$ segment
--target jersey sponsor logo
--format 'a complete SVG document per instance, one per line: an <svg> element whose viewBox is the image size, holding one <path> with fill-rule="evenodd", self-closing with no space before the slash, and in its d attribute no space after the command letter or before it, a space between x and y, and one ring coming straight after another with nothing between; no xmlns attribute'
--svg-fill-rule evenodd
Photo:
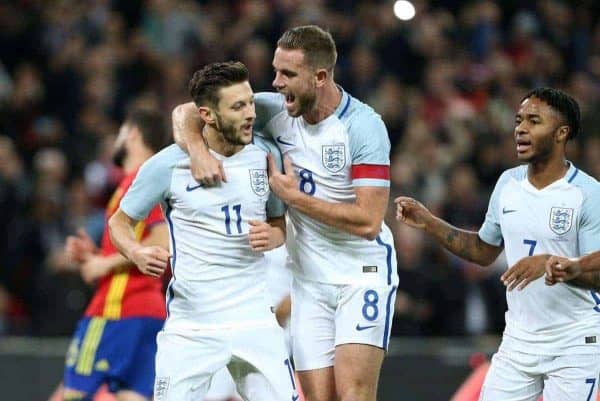
<svg viewBox="0 0 600 401"><path fill-rule="evenodd" d="M502 212L504 214L512 213L518 211L515 209L508 209L505 207L503 207Z"/></svg>
<svg viewBox="0 0 600 401"><path fill-rule="evenodd" d="M343 144L337 144L333 145L328 145L322 146L322 162L324 167L330 172L335 173L341 171L345 166L346 162L345 145Z"/></svg>
<svg viewBox="0 0 600 401"><path fill-rule="evenodd" d="M250 169L249 172L250 176L250 180L251 186L253 191L256 195L261 196L265 195L268 191L269 186L268 183L267 169Z"/></svg>
<svg viewBox="0 0 600 401"><path fill-rule="evenodd" d="M369 265L371 266L364 266L362 267L363 273L377 273L378 269L378 266L374 265Z"/></svg>
<svg viewBox="0 0 600 401"><path fill-rule="evenodd" d="M193 191L202 187L203 187L203 184L191 185L188 183L186 187L186 191L189 192Z"/></svg>
<svg viewBox="0 0 600 401"><path fill-rule="evenodd" d="M588 336L586 337L585 338L585 344L594 344L598 341L597 340L596 336Z"/></svg>
<svg viewBox="0 0 600 401"><path fill-rule="evenodd" d="M370 325L362 326L359 324L356 325L356 330L358 331L362 331L376 327L376 325Z"/></svg>
<svg viewBox="0 0 600 401"><path fill-rule="evenodd" d="M294 144L283 139L282 135L280 135L275 138L275 140L279 143L288 146L294 146Z"/></svg>
<svg viewBox="0 0 600 401"><path fill-rule="evenodd" d="M552 231L558 235L562 235L568 232L572 226L573 215L574 213L574 209L570 208L552 207L550 212L549 225Z"/></svg>

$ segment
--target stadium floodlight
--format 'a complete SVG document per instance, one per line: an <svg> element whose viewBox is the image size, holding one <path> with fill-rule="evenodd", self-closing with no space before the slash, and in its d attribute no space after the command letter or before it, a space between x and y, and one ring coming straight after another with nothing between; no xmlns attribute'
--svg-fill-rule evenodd
<svg viewBox="0 0 600 401"><path fill-rule="evenodd" d="M394 14L398 19L405 21L411 20L415 16L416 12L414 5L410 1L402 0L397 0L394 4L393 8Z"/></svg>

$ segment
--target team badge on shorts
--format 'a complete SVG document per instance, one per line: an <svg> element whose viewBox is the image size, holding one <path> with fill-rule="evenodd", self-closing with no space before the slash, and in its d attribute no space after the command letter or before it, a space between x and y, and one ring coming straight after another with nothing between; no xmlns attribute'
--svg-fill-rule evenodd
<svg viewBox="0 0 600 401"><path fill-rule="evenodd" d="M550 214L550 219L549 223L551 230L555 233L559 235L563 235L569 231L572 225L573 216L574 210L573 208L568 208L552 207Z"/></svg>
<svg viewBox="0 0 600 401"><path fill-rule="evenodd" d="M344 144L337 144L333 145L328 145L322 146L322 159L323 165L329 172L335 173L341 171L344 167L346 163L345 146Z"/></svg>
<svg viewBox="0 0 600 401"><path fill-rule="evenodd" d="M268 191L269 188L267 170L265 169L250 169L249 171L250 177L250 181L253 192L258 195L261 196L265 195Z"/></svg>

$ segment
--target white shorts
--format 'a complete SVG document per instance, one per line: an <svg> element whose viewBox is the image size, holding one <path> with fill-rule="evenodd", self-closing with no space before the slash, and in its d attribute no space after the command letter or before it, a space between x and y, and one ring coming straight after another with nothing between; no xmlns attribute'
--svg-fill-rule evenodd
<svg viewBox="0 0 600 401"><path fill-rule="evenodd" d="M490 369L487 374L481 392L480 401L536 401L543 394L544 401L595 401L597 396L600 370L600 356L596 354L580 355L568 355L554 356L525 354L520 352L499 350L493 357Z"/></svg>
<svg viewBox="0 0 600 401"><path fill-rule="evenodd" d="M291 295L291 329L292 349L296 370L301 371L318 369L334 365L335 346L351 343L372 345L387 350L393 317L396 287L387 285L375 286L340 285L312 282L294 278Z"/></svg>
<svg viewBox="0 0 600 401"><path fill-rule="evenodd" d="M214 374L210 383L210 387L205 397L205 401L220 401L234 399L239 399L240 397L236 390L236 385L232 377L227 368L222 368Z"/></svg>
<svg viewBox="0 0 600 401"><path fill-rule="evenodd" d="M243 399L250 401L279 401L296 399L297 395L292 368L284 346L282 330L279 326L270 325L242 329L238 328L227 331L189 331L185 332L161 331L157 337L156 373L154 395L154 401L203 401L215 374L226 366L236 384L237 390Z"/></svg>

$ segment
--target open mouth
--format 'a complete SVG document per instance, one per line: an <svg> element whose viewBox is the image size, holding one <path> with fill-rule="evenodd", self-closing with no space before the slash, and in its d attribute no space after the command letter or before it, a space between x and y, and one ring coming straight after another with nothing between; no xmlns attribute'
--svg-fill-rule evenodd
<svg viewBox="0 0 600 401"><path fill-rule="evenodd" d="M517 139L516 143L517 145L517 151L518 153L522 153L528 151L531 147L531 142L527 140L521 139Z"/></svg>
<svg viewBox="0 0 600 401"><path fill-rule="evenodd" d="M252 133L253 123L247 123L249 124L245 124L241 127L243 131L247 133L249 132Z"/></svg>
<svg viewBox="0 0 600 401"><path fill-rule="evenodd" d="M286 94L285 96L286 106L290 106L294 103L295 99L295 96L292 94Z"/></svg>

